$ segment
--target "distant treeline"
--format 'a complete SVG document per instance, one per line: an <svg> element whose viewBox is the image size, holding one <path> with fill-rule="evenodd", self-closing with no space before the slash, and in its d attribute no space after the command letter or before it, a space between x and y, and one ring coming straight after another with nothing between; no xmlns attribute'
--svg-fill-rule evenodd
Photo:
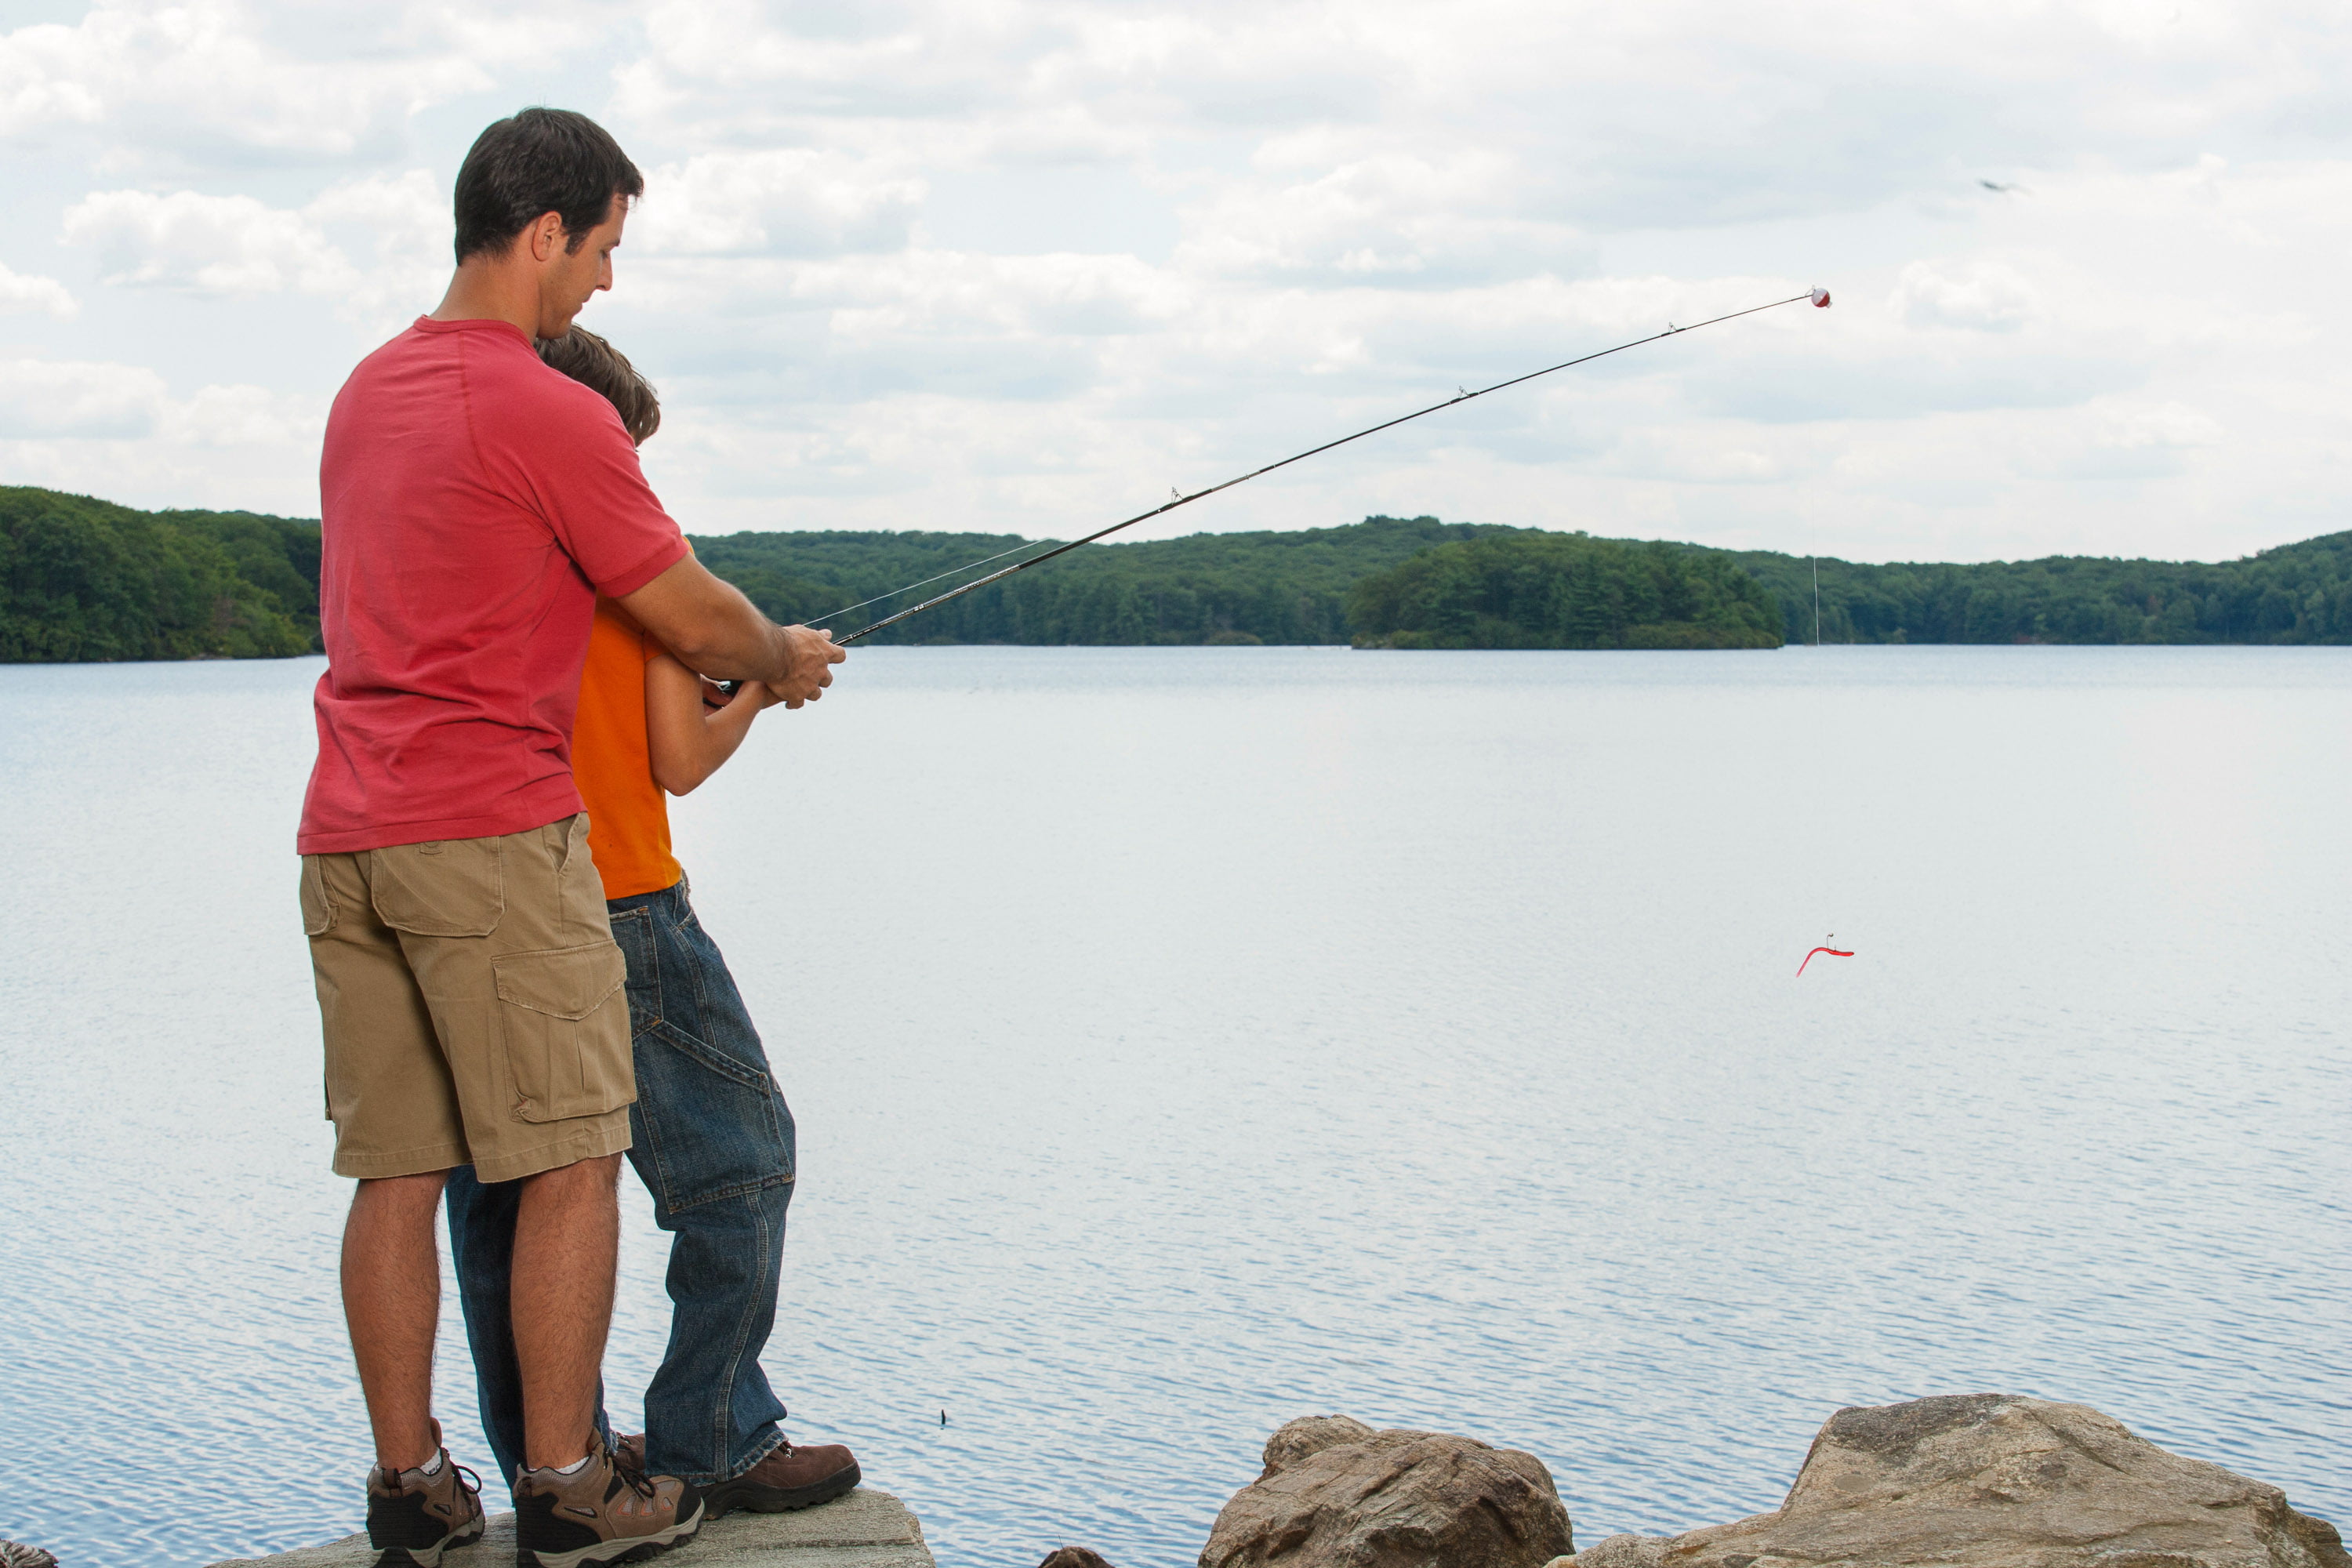
<svg viewBox="0 0 2352 1568"><path fill-rule="evenodd" d="M1350 640L1348 592L1369 574L1399 564L1434 545L1506 531L1492 526L1377 517L1359 524L1319 530L1194 535L1170 541L1087 547L978 591L877 635L873 642L1063 645L1343 644ZM804 621L1024 543L1016 535L748 532L694 541L700 558L779 620ZM982 574L974 571L824 623L846 632Z"/></svg>
<svg viewBox="0 0 2352 1568"><path fill-rule="evenodd" d="M1832 643L2352 644L2352 532L2339 532L2214 564L2064 556L2017 563L1859 564L1828 558L1819 560L1820 637ZM1807 558L1759 552L1722 552L1763 584L1779 602L1784 636L1791 643L1814 640L1813 576Z"/></svg>
<svg viewBox="0 0 2352 1568"><path fill-rule="evenodd" d="M1250 643L1441 647L1741 647L1813 640L1813 572L1806 557L1437 521L1376 517L1341 527L1088 546L892 628L875 641L1124 645ZM318 524L241 512L144 511L37 488L0 488L0 662L285 656L317 649ZM2216 565L2061 556L2021 563L1864 565L1820 560L1820 634L1830 642L2352 643L2352 533L2338 533ZM700 558L781 620L808 620L1024 543L1016 535L803 531L697 538ZM908 594L826 621L845 631L919 598ZM955 573L926 592L969 580Z"/></svg>
<svg viewBox="0 0 2352 1568"><path fill-rule="evenodd" d="M1624 542L1544 531L1513 531L1443 543L1356 583L1346 604L1356 646L1408 648L1748 648L1781 647L1781 609L1758 582L1722 554L1665 544Z"/></svg>
<svg viewBox="0 0 2352 1568"><path fill-rule="evenodd" d="M0 662L68 662L291 656L316 648L319 525L245 512L141 511L96 500L33 488L0 487Z"/></svg>

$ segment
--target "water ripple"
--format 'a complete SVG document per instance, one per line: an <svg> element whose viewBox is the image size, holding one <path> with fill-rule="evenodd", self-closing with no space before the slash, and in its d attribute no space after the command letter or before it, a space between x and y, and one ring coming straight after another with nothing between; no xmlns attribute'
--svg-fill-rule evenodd
<svg viewBox="0 0 2352 1568"><path fill-rule="evenodd" d="M1547 1461L1584 1538L1724 1521L1776 1503L1822 1417L1840 1405L1991 1388L2095 1404L2157 1441L2284 1486L2303 1508L2352 1522L2343 1255L2352 1237L2344 867L2352 861L2352 659L2340 650L1915 649L1740 655L1352 656L1313 650L865 650L823 708L778 717L677 816L704 921L729 949L802 1125L803 1165L772 1369L802 1437L851 1441L957 1568L1024 1563L1074 1540L1129 1568L1188 1563L1273 1426L1309 1411L1475 1433ZM365 1431L331 1284L344 1184L331 1178L289 838L310 744L308 660L285 664L0 669L0 853L16 871L0 1050L21 1157L0 1166L0 1531L108 1568L190 1563L308 1542L356 1525ZM662 1239L632 1194L609 1376L625 1418L667 1335ZM462 1458L484 1458L455 1324L445 1324L444 1416ZM1831 929L1861 956L1790 980L1795 957Z"/></svg>

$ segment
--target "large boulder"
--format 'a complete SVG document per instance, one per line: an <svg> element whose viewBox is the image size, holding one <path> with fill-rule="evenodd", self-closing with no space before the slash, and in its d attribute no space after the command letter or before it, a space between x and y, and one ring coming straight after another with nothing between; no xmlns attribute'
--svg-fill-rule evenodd
<svg viewBox="0 0 2352 1568"><path fill-rule="evenodd" d="M1317 1417L1286 1425L1266 1447L1266 1474L1234 1496L1221 1513L1199 1561L1201 1568L1536 1568L1573 1549L1570 1521L1545 1467L1532 1456L1457 1436L1399 1429L1374 1431L1345 1417Z"/></svg>
<svg viewBox="0 0 2352 1568"><path fill-rule="evenodd" d="M1301 1417L1286 1423L1270 1436L1263 1451L1262 1480L1323 1449L1371 1437L1376 1433L1370 1426L1348 1416L1336 1415Z"/></svg>
<svg viewBox="0 0 2352 1568"><path fill-rule="evenodd" d="M1822 1428L1785 1502L1777 1511L1674 1537L1611 1536L1574 1559L1575 1568L1780 1568L1784 1565L1932 1564L1952 1568L2352 1568L2336 1529L2294 1510L2277 1489L2159 1448L2090 1406L1982 1394L1839 1410Z"/></svg>

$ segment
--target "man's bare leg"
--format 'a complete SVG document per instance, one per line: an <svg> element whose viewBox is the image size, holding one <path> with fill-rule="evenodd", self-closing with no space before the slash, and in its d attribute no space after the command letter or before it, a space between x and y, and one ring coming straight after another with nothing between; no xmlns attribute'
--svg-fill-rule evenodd
<svg viewBox="0 0 2352 1568"><path fill-rule="evenodd" d="M446 1172L359 1181L348 1217L341 1252L341 1287L349 1332L370 1417L378 1464L394 1471L427 1465L436 1453L431 1428L432 1360L438 1317L440 1275L434 1224Z"/></svg>
<svg viewBox="0 0 2352 1568"><path fill-rule="evenodd" d="M617 1176L618 1154L585 1160L526 1178L520 1196L511 1273L510 1317L523 1393L526 1464L532 1468L566 1466L582 1458L595 1418L602 1361L612 1310L617 1263Z"/></svg>

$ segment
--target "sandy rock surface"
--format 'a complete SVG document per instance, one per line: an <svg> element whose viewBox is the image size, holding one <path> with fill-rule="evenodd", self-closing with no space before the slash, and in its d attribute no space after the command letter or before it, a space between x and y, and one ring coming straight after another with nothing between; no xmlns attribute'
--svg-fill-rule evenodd
<svg viewBox="0 0 2352 1568"><path fill-rule="evenodd" d="M1373 1431L1344 1417L1318 1417L1287 1425L1266 1447L1267 1475L1235 1495L1220 1515L1199 1561L1202 1568L1538 1568L1573 1548L1570 1522L1544 1466L1530 1454L1501 1449L1468 1437L1407 1430Z"/></svg>
<svg viewBox="0 0 2352 1568"><path fill-rule="evenodd" d="M655 1560L684 1568L935 1568L917 1519L893 1495L862 1486L841 1499L810 1509L773 1515L740 1511L705 1525L693 1542ZM373 1568L378 1558L363 1535L272 1556L215 1564L216 1568ZM443 1559L444 1568L512 1568L517 1557L512 1513L492 1514L483 1539L475 1545L451 1551Z"/></svg>
<svg viewBox="0 0 2352 1568"><path fill-rule="evenodd" d="M2294 1510L2277 1489L2159 1448L2090 1406L1982 1394L1841 1410L1822 1426L1784 1504L1776 1511L1673 1537L1611 1536L1573 1559L1575 1568L1779 1568L1921 1564L1965 1568L2352 1568L2335 1528Z"/></svg>

